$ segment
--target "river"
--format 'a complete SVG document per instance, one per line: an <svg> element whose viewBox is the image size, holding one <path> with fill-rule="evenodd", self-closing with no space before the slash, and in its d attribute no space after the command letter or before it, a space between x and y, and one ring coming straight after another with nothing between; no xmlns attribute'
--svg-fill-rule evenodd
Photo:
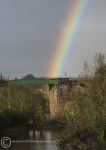
<svg viewBox="0 0 106 150"><path fill-rule="evenodd" d="M11 139L6 139L8 140L3 143L1 143L1 149L5 150L3 148L5 145L2 144L6 144L6 145L9 150L57 150L57 142L59 133L58 132L50 131L42 131L42 132L31 130L27 132L23 130L24 131L19 131L11 130L2 134L1 139L4 137L8 137Z"/></svg>

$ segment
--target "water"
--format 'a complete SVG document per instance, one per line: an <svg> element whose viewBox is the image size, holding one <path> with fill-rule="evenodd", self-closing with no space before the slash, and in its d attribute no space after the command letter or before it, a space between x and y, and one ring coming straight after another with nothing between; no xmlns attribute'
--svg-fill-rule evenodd
<svg viewBox="0 0 106 150"><path fill-rule="evenodd" d="M57 146L56 142L58 138L58 134L59 135L57 132L47 131L42 131L42 132L31 130L27 132L25 131L19 131L15 132L13 131L9 131L8 134L4 134L4 136L6 136L10 137L10 138L12 142L11 147L7 149L12 150L57 150ZM9 144L7 143L6 143L7 145Z"/></svg>

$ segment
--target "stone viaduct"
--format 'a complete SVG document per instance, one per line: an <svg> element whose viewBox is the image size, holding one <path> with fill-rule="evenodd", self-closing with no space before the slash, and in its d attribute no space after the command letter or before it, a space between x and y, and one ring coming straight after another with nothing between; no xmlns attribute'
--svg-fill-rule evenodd
<svg viewBox="0 0 106 150"><path fill-rule="evenodd" d="M61 107L68 99L69 94L68 94L71 87L72 89L75 85L79 84L79 83L78 79L72 78L35 78L37 79L29 80L21 79L13 80L9 80L8 83L10 85L21 86L19 85L24 86L29 86L33 87L37 90L48 96L50 109L50 115L53 116L54 116L59 107Z"/></svg>

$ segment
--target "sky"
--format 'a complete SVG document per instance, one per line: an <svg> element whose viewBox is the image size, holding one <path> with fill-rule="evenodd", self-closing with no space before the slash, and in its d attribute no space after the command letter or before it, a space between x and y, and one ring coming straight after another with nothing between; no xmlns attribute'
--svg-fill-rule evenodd
<svg viewBox="0 0 106 150"><path fill-rule="evenodd" d="M48 67L50 70L50 66L53 55L54 49L57 43L60 33L60 32L63 27L69 11L71 9L70 2L71 0L0 0L0 73L1 71L5 77L9 76L10 78L21 77L25 75L30 73L36 76L49 76L48 71ZM72 55L68 56L66 64L67 64L63 74L60 76L64 76L66 71L67 76L71 76L75 77L79 75L82 69L83 63L86 59L90 63L92 62L95 54L100 51L106 55L106 0L89 0L83 14L82 20L80 25L80 29L77 35L77 39L73 51Z"/></svg>

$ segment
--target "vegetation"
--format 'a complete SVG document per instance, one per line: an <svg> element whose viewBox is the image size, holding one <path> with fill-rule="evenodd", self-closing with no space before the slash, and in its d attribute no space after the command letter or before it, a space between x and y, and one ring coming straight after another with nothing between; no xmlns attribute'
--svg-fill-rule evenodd
<svg viewBox="0 0 106 150"><path fill-rule="evenodd" d="M59 140L58 145L59 149L62 150L105 150L106 148L106 65L105 56L100 53L95 56L95 62L92 67L89 67L88 63L84 61L84 71L80 78L80 79L84 87L81 86L70 89L69 99L58 111L54 119L52 119L47 125L46 114L49 114L48 104L48 100L40 93L36 92L33 88L29 87L24 87L20 86L16 87L14 86L1 87L0 92L0 130L11 127L18 126L27 126L31 128L35 128L41 131L45 126L49 126L53 129L62 129L62 135ZM34 79L34 75L29 74L25 76L25 79Z"/></svg>
<svg viewBox="0 0 106 150"><path fill-rule="evenodd" d="M30 79L35 79L34 75L32 74L28 74L24 76L23 79L29 80Z"/></svg>
<svg viewBox="0 0 106 150"><path fill-rule="evenodd" d="M25 126L34 127L39 129L43 128L45 121L45 114L47 113L48 109L48 102L46 98L40 93L36 92L35 91L34 89L26 87L17 87L13 86L15 87L9 87L1 88L0 91L0 129L3 129L16 126Z"/></svg>
<svg viewBox="0 0 106 150"><path fill-rule="evenodd" d="M81 80L83 80L85 86L83 91L81 90L73 90L71 93L69 101L58 111L56 118L60 123L61 125L61 121L64 120L66 121L66 129L64 130L62 135L58 143L58 145L60 149L61 150L65 149L66 150L72 150L70 149L77 150L102 150L106 149L106 66L105 59L104 55L100 54L97 54L95 58L95 62L96 62L92 71L89 69L92 73L88 73L88 69L86 67L87 73L83 72L86 73L82 76ZM88 66L86 62L85 64L87 66Z"/></svg>

